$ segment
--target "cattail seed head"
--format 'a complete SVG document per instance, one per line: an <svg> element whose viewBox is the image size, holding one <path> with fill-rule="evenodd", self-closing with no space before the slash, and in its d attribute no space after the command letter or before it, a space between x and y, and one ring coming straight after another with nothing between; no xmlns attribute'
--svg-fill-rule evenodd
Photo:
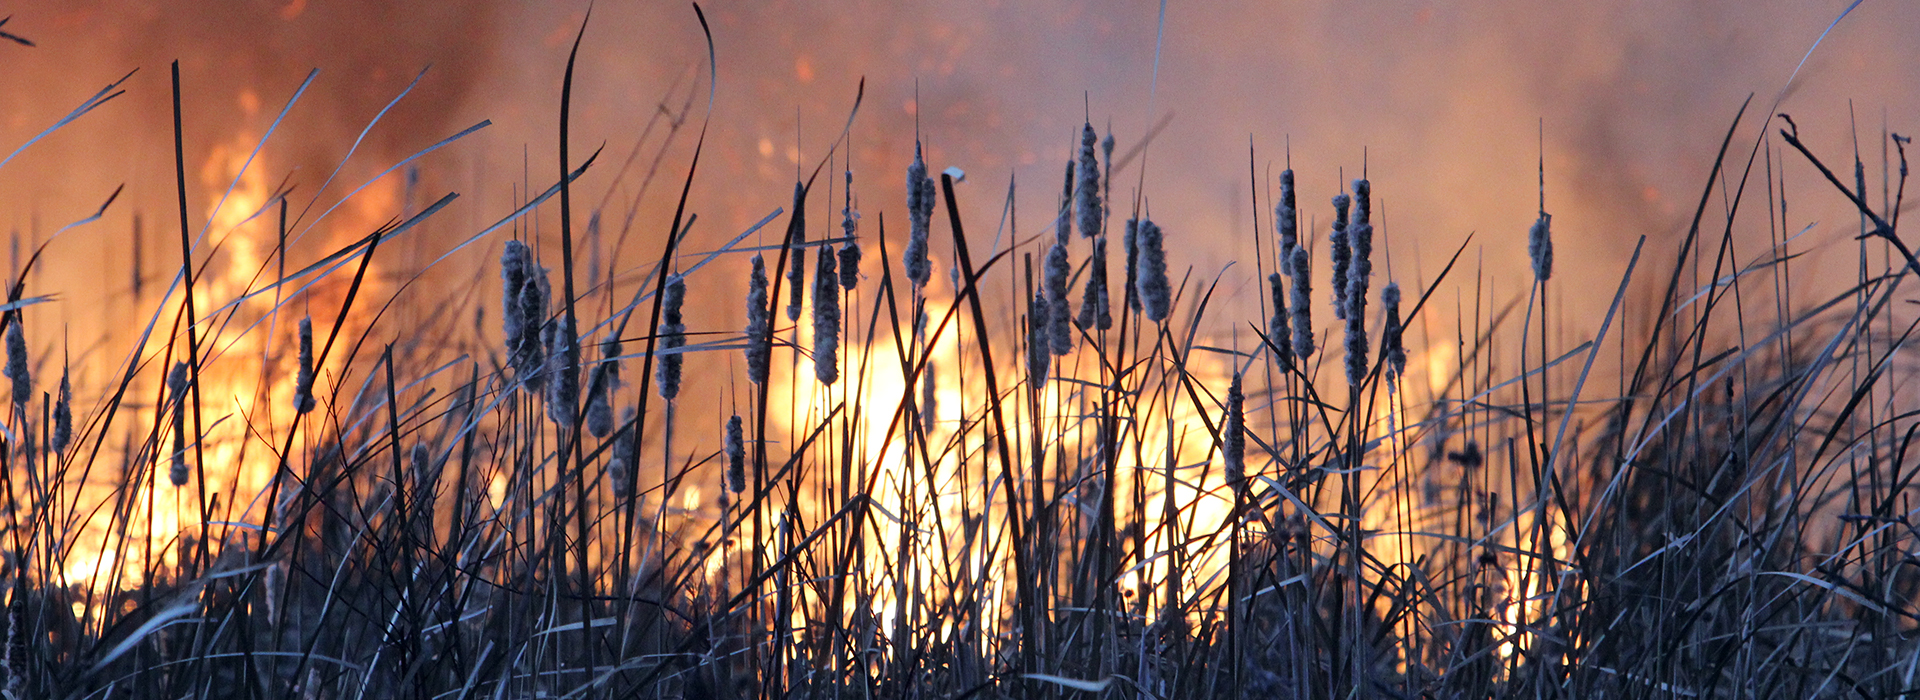
<svg viewBox="0 0 1920 700"><path fill-rule="evenodd" d="M1315 340L1311 317L1312 295L1309 252L1305 246L1296 246L1293 250L1291 268L1293 272L1292 283L1292 305L1291 309L1293 338L1292 351L1297 361L1303 363L1316 352Z"/></svg>
<svg viewBox="0 0 1920 700"><path fill-rule="evenodd" d="M1544 282L1551 278L1553 263L1553 246L1550 230L1550 215L1542 211L1530 230L1529 235L1528 249L1534 272L1537 281Z"/></svg>
<svg viewBox="0 0 1920 700"><path fill-rule="evenodd" d="M684 275L676 274L669 276L662 298L663 312L663 322L658 331L660 335L659 346L662 350L656 370L659 396L670 401L677 398L681 387L684 358L682 353L675 351L685 345L685 327L682 314L686 291Z"/></svg>
<svg viewBox="0 0 1920 700"><path fill-rule="evenodd" d="M1347 228L1350 202L1350 197L1343 192L1333 198L1336 214L1329 238L1333 269L1331 283L1333 295L1333 302L1336 318L1344 319L1346 314L1346 297L1351 254Z"/></svg>
<svg viewBox="0 0 1920 700"><path fill-rule="evenodd" d="M1291 267L1292 251L1298 244L1298 218L1294 172L1290 169L1285 169L1280 175L1281 194L1280 201L1275 208L1275 229L1278 234L1280 246L1280 271L1289 276L1293 274Z"/></svg>
<svg viewBox="0 0 1920 700"><path fill-rule="evenodd" d="M1083 123L1078 164L1078 185L1076 191L1075 209L1081 235L1086 238L1094 238L1100 235L1104 216L1103 204L1101 200L1099 163L1096 159L1096 134L1090 123Z"/></svg>
<svg viewBox="0 0 1920 700"><path fill-rule="evenodd" d="M1164 321L1171 312L1171 289L1164 249L1163 233L1159 227L1148 219L1140 222L1137 240L1139 251L1138 292L1144 312L1149 319L1156 322Z"/></svg>
<svg viewBox="0 0 1920 700"><path fill-rule="evenodd" d="M904 253L904 265L906 275L916 288L923 288L930 278L931 269L928 244L931 216L934 205L934 185L928 174L920 143L916 142L915 158L907 171L908 210L910 223L909 240Z"/></svg>
<svg viewBox="0 0 1920 700"><path fill-rule="evenodd" d="M295 406L297 413L302 414L309 412L315 407L316 401L313 391L316 375L315 375L312 325L310 317L303 317L299 322L298 330L299 342L298 365L296 380Z"/></svg>
<svg viewBox="0 0 1920 700"><path fill-rule="evenodd" d="M516 373L530 390L538 390L543 387L545 378L544 373L547 363L545 353L549 338L547 328L552 322L546 317L550 295L550 284L547 269L530 267L526 282L522 285L520 293L520 312L524 320L523 329L512 357Z"/></svg>
<svg viewBox="0 0 1920 700"><path fill-rule="evenodd" d="M574 340L560 322L549 321L544 328L548 361L547 376L547 414L555 424L564 428L572 428L579 406L579 379L577 368L572 364L574 360L573 347Z"/></svg>
<svg viewBox="0 0 1920 700"><path fill-rule="evenodd" d="M1272 305L1272 314L1269 319L1268 338L1275 350L1275 357L1282 371L1290 371L1294 366L1289 314L1286 306L1287 282L1281 274L1277 272L1270 274L1268 279Z"/></svg>
<svg viewBox="0 0 1920 700"><path fill-rule="evenodd" d="M727 472L729 488L735 494L743 493L746 487L744 436L743 422L741 416L735 415L728 420L724 438L724 449L727 459Z"/></svg>
<svg viewBox="0 0 1920 700"><path fill-rule="evenodd" d="M1051 358L1049 332L1049 320L1050 306L1043 293L1036 292L1030 299L1028 321L1028 341L1027 354L1029 377L1029 382L1037 388L1043 385L1047 378Z"/></svg>
<svg viewBox="0 0 1920 700"><path fill-rule="evenodd" d="M937 419L937 391L936 366L930 359L925 365L922 371L921 397L919 407L923 431L930 434L933 430Z"/></svg>
<svg viewBox="0 0 1920 700"><path fill-rule="evenodd" d="M587 432L595 438L604 438L612 431L613 417L610 404L611 389L606 363L595 365L590 383L591 391L585 416Z"/></svg>
<svg viewBox="0 0 1920 700"><path fill-rule="evenodd" d="M1082 304L1076 322L1078 326L1084 330L1105 330L1111 328L1112 320L1109 304L1106 264L1107 260L1106 237L1102 235L1093 239L1087 282L1084 288Z"/></svg>
<svg viewBox="0 0 1920 700"><path fill-rule="evenodd" d="M518 240L508 240L501 256L503 323L508 352L513 353L517 351L522 337L527 331L528 320L522 311L521 302L522 288L526 283L532 263L531 252L525 244Z"/></svg>
<svg viewBox="0 0 1920 700"><path fill-rule="evenodd" d="M1140 301L1136 293L1138 274L1138 231L1139 221L1136 217L1126 221L1123 234L1123 245L1126 251L1126 261L1125 296L1128 309L1137 312L1141 310Z"/></svg>
<svg viewBox="0 0 1920 700"><path fill-rule="evenodd" d="M1237 492L1245 492L1245 457L1246 445L1243 382L1242 372L1234 371L1227 395L1226 414L1223 426L1223 452L1229 486Z"/></svg>
<svg viewBox="0 0 1920 700"><path fill-rule="evenodd" d="M793 201L793 213L790 226L793 232L792 248L787 276L789 284L789 295L786 315L790 321L797 321L800 317L805 295L806 226L805 221L805 189L801 183L796 182Z"/></svg>
<svg viewBox="0 0 1920 700"><path fill-rule="evenodd" d="M56 452L64 451L71 441L72 431L71 388L69 372L63 368L57 399L53 409L52 420L51 447Z"/></svg>
<svg viewBox="0 0 1920 700"><path fill-rule="evenodd" d="M1347 228L1350 252L1348 279L1346 318L1364 334L1365 311L1370 284L1372 239L1373 229L1370 223L1370 185L1366 179L1357 179L1353 184L1355 192L1353 216Z"/></svg>
<svg viewBox="0 0 1920 700"><path fill-rule="evenodd" d="M169 396L172 403L173 431L173 446L169 473L170 483L176 487L182 487L187 483L189 474L186 462L186 411L185 398L190 379L188 365L184 362L177 362L170 371L167 382Z"/></svg>
<svg viewBox="0 0 1920 700"><path fill-rule="evenodd" d="M1075 202L1075 161L1069 160L1065 166L1062 194L1059 201L1054 231L1056 245L1064 245L1070 240Z"/></svg>
<svg viewBox="0 0 1920 700"><path fill-rule="evenodd" d="M813 314L814 361L816 378L820 383L830 385L839 379L838 351L841 320L841 311L836 267L837 261L831 246L822 246L819 250L818 267L815 280Z"/></svg>
<svg viewBox="0 0 1920 700"><path fill-rule="evenodd" d="M1045 262L1044 284L1050 307L1048 318L1050 350L1054 355L1065 355L1071 352L1073 345L1072 323L1073 317L1069 295L1069 278L1072 272L1065 245L1057 242L1050 250Z"/></svg>
<svg viewBox="0 0 1920 700"><path fill-rule="evenodd" d="M7 354L5 373L12 383L12 397L16 406L27 406L31 399L32 389L26 343L22 329L24 318L16 315L8 328L5 341Z"/></svg>
<svg viewBox="0 0 1920 700"><path fill-rule="evenodd" d="M846 290L853 290L857 285L859 278L859 267L862 256L862 251L857 240L849 240L838 250L838 273L840 285Z"/></svg>
<svg viewBox="0 0 1920 700"><path fill-rule="evenodd" d="M1382 289L1382 302L1386 317L1382 340L1385 347L1387 363L1393 377L1404 377L1407 358L1403 341L1404 328L1400 313L1401 289L1397 283L1389 283Z"/></svg>
<svg viewBox="0 0 1920 700"><path fill-rule="evenodd" d="M762 256L756 255L752 260L752 270L747 298L748 324L746 328L747 344L745 352L749 380L755 383L764 385L767 381L770 366L771 340L770 310L767 292L768 282L765 263Z"/></svg>
<svg viewBox="0 0 1920 700"><path fill-rule="evenodd" d="M637 463L633 427L629 427L637 412L630 406L623 409L621 421L624 427L615 435L609 450L611 455L606 466L608 481L617 499L625 499L631 496L631 473Z"/></svg>

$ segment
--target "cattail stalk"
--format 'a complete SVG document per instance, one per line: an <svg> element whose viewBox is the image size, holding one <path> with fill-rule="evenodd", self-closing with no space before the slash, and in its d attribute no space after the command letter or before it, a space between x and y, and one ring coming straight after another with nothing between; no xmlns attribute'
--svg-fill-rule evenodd
<svg viewBox="0 0 1920 700"><path fill-rule="evenodd" d="M830 385L839 379L838 351L841 322L841 312L836 265L837 261L831 246L821 246L819 250L814 290L813 320L814 360L816 378L821 384Z"/></svg>

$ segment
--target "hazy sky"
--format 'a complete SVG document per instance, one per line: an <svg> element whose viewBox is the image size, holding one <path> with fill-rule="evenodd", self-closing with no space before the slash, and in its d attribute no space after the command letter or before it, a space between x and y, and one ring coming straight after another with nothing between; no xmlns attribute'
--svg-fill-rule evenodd
<svg viewBox="0 0 1920 700"><path fill-rule="evenodd" d="M1174 264L1209 277L1237 259L1231 285L1253 281L1253 217L1271 221L1266 194L1288 151L1300 179L1303 217L1329 218L1328 198L1367 163L1397 280L1429 274L1470 231L1493 273L1519 283L1526 228L1536 215L1541 141L1563 278L1609 288L1637 234L1672 242L1695 206L1720 137L1749 93L1756 97L1732 151L1743 165L1765 116L1808 49L1846 5L1844 1L1622 2L1168 2L1162 39L1156 2L716 2L707 8L718 60L711 129L693 199L696 250L716 244L788 200L797 164L810 170L837 136L864 76L867 97L851 133L856 195L871 227L882 211L898 222L916 125L929 145L931 165L966 170L961 196L977 242L991 240L1010 178L1017 178L1022 236L1047 224L1075 130L1086 116L1129 150L1162 117L1168 126L1113 187L1123 215L1139 193L1176 244ZM48 272L72 300L124 285L131 214L145 210L149 231L175 236L167 61L182 60L193 221L199 227L226 177L209 159L250 149L311 67L322 72L262 154L266 181L294 183L298 209L373 116L429 63L421 85L376 126L317 208L406 155L485 118L494 125L422 162L422 195L464 194L412 253L437 250L509 210L520 182L552 183L560 73L585 2L439 4L306 0L181 3L91 1L16 6L6 29L37 41L38 47L0 46L0 145L8 151L132 68L126 95L39 144L0 171L0 225L45 233L89 212L120 182L128 191L104 221L55 243L89 255L57 255ZM601 164L583 181L584 201L597 204L651 115L691 104L692 119L671 149L632 229L653 253L707 104L706 49L691 5L602 1L588 24L575 90L574 160L605 144ZM1856 118L1878 189L1879 132L1920 130L1920 5L1867 1L1840 24L1806 63L1778 109L1793 114L1813 145L1840 161L1850 149L1849 114ZM1831 191L1803 190L1794 203L1794 228L1826 219L1811 239L1837 242L1852 223ZM334 220L358 234L401 206L392 196ZM450 265L445 279L478 279L500 236ZM729 295L740 277L723 269L694 288ZM1812 173L1794 156L1788 177L1806 185ZM1250 203L1249 144L1262 202ZM657 131L635 166L643 172L660 140ZM714 325L737 326L732 301ZM632 175L610 201L632 197Z"/></svg>

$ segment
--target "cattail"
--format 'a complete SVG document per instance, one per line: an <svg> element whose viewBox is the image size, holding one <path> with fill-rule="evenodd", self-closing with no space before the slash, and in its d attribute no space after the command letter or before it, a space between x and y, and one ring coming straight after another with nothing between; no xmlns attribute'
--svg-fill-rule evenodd
<svg viewBox="0 0 1920 700"><path fill-rule="evenodd" d="M299 342L298 365L296 381L295 407L298 414L308 413L315 407L316 402L313 390L316 376L314 364L312 324L310 317L302 317L298 327Z"/></svg>
<svg viewBox="0 0 1920 700"><path fill-rule="evenodd" d="M1069 296L1069 277L1072 272L1065 244L1057 242L1050 250L1045 262L1044 283L1050 307L1048 318L1051 350L1054 355L1065 355L1071 352L1073 345L1072 325L1074 321Z"/></svg>
<svg viewBox="0 0 1920 700"><path fill-rule="evenodd" d="M1312 295L1309 252L1305 246L1296 246L1293 250L1291 266L1293 272L1292 283L1292 349L1294 357L1303 364L1315 351L1315 341L1311 318Z"/></svg>
<svg viewBox="0 0 1920 700"><path fill-rule="evenodd" d="M1084 238L1097 238L1101 232L1103 212L1100 190L1100 172L1095 153L1096 133L1089 123L1083 123L1078 164L1078 183L1075 206L1079 229Z"/></svg>
<svg viewBox="0 0 1920 700"><path fill-rule="evenodd" d="M769 283L763 257L757 254L753 259L747 303L748 324L746 328L747 346L745 352L749 381L763 385L767 382L770 364L771 342L770 310L767 292Z"/></svg>
<svg viewBox="0 0 1920 700"><path fill-rule="evenodd" d="M851 192L853 175L850 169L846 171L846 185L845 206L842 212L843 219L842 224L843 236L847 239L839 251L839 280L842 287L849 291L855 288L859 275L859 264L862 254L856 237L859 214L853 207Z"/></svg>
<svg viewBox="0 0 1920 700"><path fill-rule="evenodd" d="M1137 284L1143 310L1149 319L1156 322L1164 321L1170 313L1171 299L1171 290L1164 250L1163 234L1160 228L1149 220L1142 220L1137 233L1140 269Z"/></svg>
<svg viewBox="0 0 1920 700"><path fill-rule="evenodd" d="M793 232L789 269L787 274L790 290L786 315L790 321L797 321L800 316L804 300L805 284L805 249L806 245L805 208L805 190L801 183L796 182L794 194L793 213L790 226Z"/></svg>
<svg viewBox="0 0 1920 700"><path fill-rule="evenodd" d="M1531 258L1536 281L1544 282L1551 278L1553 262L1553 246L1550 231L1550 215L1541 210L1539 217L1530 229L1528 250Z"/></svg>
<svg viewBox="0 0 1920 700"><path fill-rule="evenodd" d="M1273 308L1269 321L1268 338L1275 350L1276 359L1282 371L1290 371L1293 367L1293 353L1288 311L1286 305L1287 284L1281 273L1270 273L1268 278Z"/></svg>
<svg viewBox="0 0 1920 700"><path fill-rule="evenodd" d="M613 417L610 402L611 389L605 362L595 366L590 383L591 392L589 396L585 418L587 431L593 438L604 438L612 431Z"/></svg>
<svg viewBox="0 0 1920 700"><path fill-rule="evenodd" d="M1343 192L1333 198L1336 215L1330 236L1330 252L1333 268L1331 284L1333 293L1333 302L1336 318L1344 319L1346 312L1346 297L1351 254L1347 228L1348 224L1350 197Z"/></svg>
<svg viewBox="0 0 1920 700"><path fill-rule="evenodd" d="M613 439L610 449L611 456L606 465L608 480L617 499L625 499L631 496L631 488L630 473L636 463L636 446L634 441L632 424L637 411L630 406L623 409L622 420L623 427Z"/></svg>
<svg viewBox="0 0 1920 700"><path fill-rule="evenodd" d="M23 317L16 315L8 328L5 341L7 354L5 373L12 383L12 397L16 406L25 407L31 401L32 387L27 354L27 348L22 327L24 321Z"/></svg>
<svg viewBox="0 0 1920 700"><path fill-rule="evenodd" d="M527 326L529 319L522 313L521 300L522 288L525 284L532 264L531 252L525 244L518 240L507 240L501 256L502 297L504 330L509 353L517 352L523 335L528 331Z"/></svg>
<svg viewBox="0 0 1920 700"><path fill-rule="evenodd" d="M656 372L659 396L670 401L677 397L682 384L683 355L677 349L684 347L686 340L682 313L686 292L686 286L683 274L673 274L668 278L662 299L664 321L659 329L661 350Z"/></svg>
<svg viewBox="0 0 1920 700"><path fill-rule="evenodd" d="M1243 377L1241 372L1234 371L1226 399L1226 414L1223 426L1223 449L1228 485L1237 492L1243 492L1245 488L1245 458L1246 444L1244 406Z"/></svg>
<svg viewBox="0 0 1920 700"><path fill-rule="evenodd" d="M1076 322L1079 327L1085 330L1107 330L1112 324L1107 287L1106 253L1106 239L1104 235L1093 239L1087 282L1084 288L1081 308Z"/></svg>
<svg viewBox="0 0 1920 700"><path fill-rule="evenodd" d="M742 417L735 415L728 420L724 438L724 449L727 459L727 473L730 490L737 495L746 489L744 435Z"/></svg>
<svg viewBox="0 0 1920 700"><path fill-rule="evenodd" d="M1056 245L1065 246L1070 240L1073 220L1072 216L1075 204L1074 192L1075 188L1075 163L1070 160L1065 164L1062 195L1060 199L1054 229Z"/></svg>
<svg viewBox="0 0 1920 700"><path fill-rule="evenodd" d="M1372 227L1370 223L1370 183L1363 178L1353 181L1354 193L1354 208L1347 229L1350 251L1350 265L1344 315L1346 322L1347 369L1350 381L1356 383L1365 377L1368 365L1369 341L1366 331L1366 307L1369 290L1371 270Z"/></svg>
<svg viewBox="0 0 1920 700"><path fill-rule="evenodd" d="M1142 309L1136 291L1138 275L1138 230L1139 220L1131 217L1125 224L1123 235L1123 245L1126 250L1126 271L1125 286L1126 304L1129 310L1138 312Z"/></svg>
<svg viewBox="0 0 1920 700"><path fill-rule="evenodd" d="M1294 274L1291 269L1292 250L1298 245L1298 215L1296 205L1296 194L1294 172L1290 169L1285 169L1280 175L1281 196L1280 201L1275 208L1275 229L1278 233L1280 246L1280 271L1289 276Z"/></svg>
<svg viewBox="0 0 1920 700"><path fill-rule="evenodd" d="M830 385L839 379L838 351L841 316L839 291L836 287L837 283L836 258L830 246L822 246L819 250L818 268L815 277L813 316L814 361L816 378L820 383Z"/></svg>
<svg viewBox="0 0 1920 700"><path fill-rule="evenodd" d="M72 430L71 387L68 369L63 368L59 389L59 394L53 409L52 422L51 447L56 452L64 451L71 441Z"/></svg>
<svg viewBox="0 0 1920 700"><path fill-rule="evenodd" d="M917 289L924 288L931 275L931 264L929 258L928 240L932 210L934 206L934 184L927 174L927 167L923 158L921 144L917 142L915 158L907 172L908 210L910 221L910 237L904 253L904 264L906 275Z"/></svg>
<svg viewBox="0 0 1920 700"><path fill-rule="evenodd" d="M173 406L173 446L169 476L171 484L176 487L184 486L188 480L188 471L185 454L186 412L185 401L189 380L189 368L186 362L177 362L170 372L167 382L167 387Z"/></svg>
<svg viewBox="0 0 1920 700"><path fill-rule="evenodd" d="M550 294L550 284L547 269L529 266L526 282L521 286L520 301L520 312L525 323L513 356L513 363L516 373L530 390L540 390L543 386L547 361L545 353L549 338L548 328L553 322L546 318Z"/></svg>
<svg viewBox="0 0 1920 700"><path fill-rule="evenodd" d="M564 428L572 428L579 408L579 379L577 368L572 365L574 340L560 322L548 322L544 329L548 357L547 412L549 417L555 424Z"/></svg>
<svg viewBox="0 0 1920 700"><path fill-rule="evenodd" d="M1043 385L1047 377L1051 358L1049 334L1049 305L1043 293L1036 293L1031 297L1029 305L1027 361L1031 384L1037 388Z"/></svg>
<svg viewBox="0 0 1920 700"><path fill-rule="evenodd" d="M1404 376L1407 358L1403 342L1403 323L1400 315L1401 289L1397 283L1389 283L1382 289L1382 302L1386 316L1382 339L1386 354L1386 358L1393 377Z"/></svg>
<svg viewBox="0 0 1920 700"><path fill-rule="evenodd" d="M936 423L937 417L937 390L936 367L930 359L925 365L922 371L922 381L920 402L919 406L923 431L931 433Z"/></svg>

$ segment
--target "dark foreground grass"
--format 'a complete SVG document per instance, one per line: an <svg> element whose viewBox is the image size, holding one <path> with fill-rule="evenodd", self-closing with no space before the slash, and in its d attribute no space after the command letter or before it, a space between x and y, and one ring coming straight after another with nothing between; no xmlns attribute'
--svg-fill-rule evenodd
<svg viewBox="0 0 1920 700"><path fill-rule="evenodd" d="M628 213L594 205L577 235L573 181L601 160L571 161L563 96L554 183L490 227L454 239L501 250L500 329L467 354L387 321L400 292L368 273L455 198L450 193L315 260L287 260L287 202L277 198L280 248L238 295L211 299L209 243L196 242L179 140L180 271L110 386L34 391L66 363L32 355L24 329L55 326L58 310L15 281L4 316L14 395L4 450L7 698L1048 697L1899 697L1919 691L1912 439L1919 428L1904 353L1916 322L1899 287L1920 268L1898 232L1907 145L1883 206L1870 206L1862 166L1843 183L1780 115L1744 144L1737 119L1720 143L1690 226L1676 247L1635 244L1602 317L1556 317L1548 212L1530 235L1535 264L1522 295L1498 297L1458 254L1432 279L1388 280L1364 179L1331 210L1296 201L1289 169L1276 197L1255 177L1254 200L1277 215L1248 233L1262 254L1252 284L1180 268L1180 224L1148 221L1123 180L1134 161L1086 126L1058 202L1036 235L1009 209L991 246L961 214L962 191L916 156L903 210L854 211L855 173L824 166L798 182L790 205L711 252L683 253L704 131L667 108L641 143L696 139L673 216L604 259L598 222ZM1817 300L1795 292L1795 250L1781 184L1789 169L1859 208L1859 279ZM757 276L737 284L751 320L743 332L681 309L685 278L747 267ZM552 201L560 211L547 256L500 241ZM1225 290L1260 289L1259 318L1211 313ZM691 352L738 356L736 377L685 372ZM276 405L240 414L220 402L249 385ZM1769 248L1736 257L1735 236L1765 219ZM700 395L734 397L719 420L678 409ZM1522 244L1519 231L1459 246Z"/></svg>

